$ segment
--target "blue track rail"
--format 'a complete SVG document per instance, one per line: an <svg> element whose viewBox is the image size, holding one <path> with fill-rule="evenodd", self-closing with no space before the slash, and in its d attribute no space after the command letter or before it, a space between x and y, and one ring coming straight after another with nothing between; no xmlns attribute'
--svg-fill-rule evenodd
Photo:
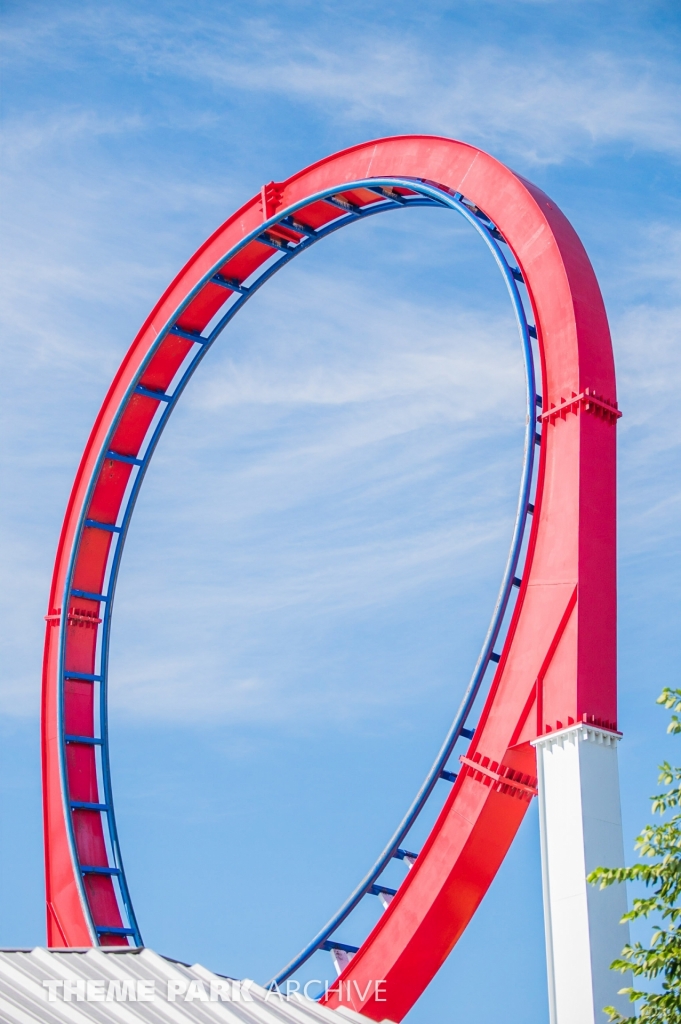
<svg viewBox="0 0 681 1024"><path fill-rule="evenodd" d="M83 518L79 526L106 530L112 534L112 551L102 595L75 591L72 586L76 544L61 605L67 609L70 595L101 602L102 628L98 657L99 670L91 675L64 670L64 635L66 615L61 623L62 767L64 774L67 743L88 742L96 751L104 801L86 808L104 814L110 866L105 869L79 864L84 905L88 905L83 879L89 873L107 873L116 884L124 927L91 928L98 941L105 934L126 936L136 947L143 944L131 900L122 861L114 811L109 754L107 704L108 669L113 601L126 538L143 480L164 429L182 393L211 346L242 307L282 267L317 242L345 226L379 213L416 206L439 207L456 211L478 232L491 252L507 286L519 331L526 375L527 422L519 499L510 549L494 611L476 666L456 715L431 768L402 821L371 869L328 923L288 965L273 978L269 985L282 984L318 950L336 950L351 956L357 948L333 939L333 934L367 894L391 898L395 890L378 882L381 875L393 858L412 864L417 855L403 848L404 841L441 779L451 784L457 775L446 768L457 741L473 737L473 730L467 726L490 664L498 662L500 656L494 649L501 634L517 587L527 523L533 512L532 497L536 443L542 439L536 431L536 406L542 404L536 393L533 344L537 329L528 321L529 299L524 303L517 286L523 284L522 276L497 227L459 192L453 194L424 181L405 178L371 178L324 190L278 213L261 224L218 262L201 280L167 322L121 404L120 413L109 434L93 477L94 481L105 458L127 462L134 468L122 512L115 526ZM139 458L118 455L110 446L121 414L134 391L160 400L158 415ZM65 679L86 678L98 687L98 735L90 739L66 734L63 724L63 698ZM194 343L169 393L151 391L138 384L149 362L169 332ZM176 324L186 307L209 282L223 286L229 293L222 314L207 333L190 332ZM248 283L229 280L221 274L222 267L255 239L272 247L272 257ZM304 208L322 200L339 211L337 218L318 230L304 224ZM381 199L359 207L347 201L342 194L367 188ZM286 242L268 232L279 225L303 237L297 242ZM72 817L68 815L74 861L78 863ZM412 195L401 195L395 188L409 189Z"/></svg>

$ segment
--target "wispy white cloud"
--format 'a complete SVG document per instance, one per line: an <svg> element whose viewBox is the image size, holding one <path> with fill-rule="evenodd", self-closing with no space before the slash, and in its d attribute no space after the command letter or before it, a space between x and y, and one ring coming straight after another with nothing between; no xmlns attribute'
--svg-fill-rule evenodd
<svg viewBox="0 0 681 1024"><path fill-rule="evenodd" d="M672 222L654 221L631 228L623 266L614 268L613 290L622 303L613 323L613 338L617 363L620 404L625 413L620 423L620 485L622 552L626 559L634 559L665 550L668 555L681 549L681 424L677 413L681 373L681 230Z"/></svg>
<svg viewBox="0 0 681 1024"><path fill-rule="evenodd" d="M672 78L650 62L623 58L607 51L578 54L539 49L530 65L518 62L501 48L487 47L456 53L443 62L425 51L418 40L352 45L342 53L310 44L291 56L289 40L268 42L266 54L255 49L247 62L210 51L177 53L164 58L177 73L206 78L219 86L283 94L357 122L381 124L394 130L429 132L472 140L516 154L527 162L548 163L587 155L591 147L619 143L645 150L678 154L681 149L681 94L677 74Z"/></svg>
<svg viewBox="0 0 681 1024"><path fill-rule="evenodd" d="M374 288L364 286L339 270L331 277L302 271L293 295L281 289L263 296L261 313L269 330L277 330L279 341L268 346L266 359L241 364L232 358L223 362L194 401L209 410L248 404L332 406L399 400L405 423L410 398L417 395L428 416L446 415L448 420L462 422L493 410L496 418L516 417L520 406L505 402L511 392L522 395L522 365L513 346L514 335L510 318L494 310L478 313L438 306L427 296L393 297L389 305L377 299ZM288 322L324 324L323 342L316 346L312 357L299 364L291 355L298 343L284 325ZM352 328L348 331L347 310L352 310Z"/></svg>
<svg viewBox="0 0 681 1024"><path fill-rule="evenodd" d="M457 577L463 586L495 579L506 542L519 461L522 373L512 330L493 302L474 316L462 301L363 280L335 267L327 276L296 269L298 285L289 292L272 282L237 327L234 347L210 356L199 382L188 391L168 452L161 446L133 528L117 613L114 699L122 713L147 717L161 704L167 716L282 717L311 707L332 709L336 695L332 672L326 690L309 686L310 667L324 659L320 649L277 658L256 652L270 634L282 641L305 625L383 613L396 602L409 602ZM314 35L251 19L228 27L193 16L180 37L159 14L121 18L104 6L28 27L13 42L15 58L63 61L77 69L82 42L143 77L209 85L216 100L208 113L174 124L187 132L239 94L303 104L339 124L372 133L415 130L457 135L537 162L561 161L610 143L676 155L681 145L675 73L630 56L537 47L532 64L521 66L511 51L489 46L456 49L443 60L418 37L383 36L369 47L349 33L335 49ZM5 274L6 362L26 386L25 421L37 386L48 396L54 373L83 421L64 441L31 444L21 459L40 474L59 462L64 491L98 399L135 328L196 239L168 224L168 213L200 208L211 228L229 208L236 186L229 176L204 178L170 164L164 173L147 174L92 156L91 142L114 140L119 152L171 115L93 109L83 102L8 123L11 195L20 197L25 176L32 196L9 221L13 253ZM645 486L645 500L625 503L622 532L632 549L657 529L673 536L679 489L659 485L659 466L680 444L673 409L681 378L678 339L678 274L672 268L681 235L664 223L638 236L638 251L617 255L633 283L613 321L623 401L624 471ZM37 648L55 529L50 531L42 566L34 566L30 595L13 614L12 664L3 692L8 711L34 709L37 660L28 672L20 652L29 644ZM393 681L367 688L360 676L355 701L393 702ZM13 577L31 562L27 546L15 545L7 564ZM89 154L85 176L78 177L62 158L69 151ZM185 556L177 535L192 537L200 524ZM78 45L54 45L68 31ZM417 232L394 247L418 245Z"/></svg>
<svg viewBox="0 0 681 1024"><path fill-rule="evenodd" d="M655 430L658 444L676 443L679 436L676 429L677 418L667 414L676 402L681 374L681 229L672 222L657 221L632 227L626 250L626 261L611 270L613 292L620 301L620 308L613 326L613 332L620 384L632 408L632 414L638 427L665 418L665 430Z"/></svg>
<svg viewBox="0 0 681 1024"><path fill-rule="evenodd" d="M34 114L6 119L3 128L3 151L5 171L20 162L57 145L62 149L68 149L78 140L112 136L129 136L146 128L145 121L141 115L114 113L106 115L84 106L79 108L63 109L48 116Z"/></svg>
<svg viewBox="0 0 681 1024"><path fill-rule="evenodd" d="M398 603L408 597L418 605L420 593L454 571L462 584L476 574L475 559L483 557L491 539L497 542L505 524L483 524L429 534L330 550L305 551L294 546L285 564L281 559L258 577L237 575L234 584L203 586L191 585L183 587L183 616L175 601L158 606L150 590L139 591L135 600L128 598L118 628L128 642L113 653L111 699L117 711L127 716L182 721L190 719L216 722L227 718L260 722L325 720L338 715L340 694L345 718L361 718L369 706L387 712L414 700L435 685L434 680L420 679L417 693L408 674L389 671L390 656L381 672L367 672L368 665L343 674L343 661L320 649L336 633L352 635L352 619L372 617L389 601ZM156 630L153 614L145 643L130 643L141 615L148 622L150 606L174 625L162 646L164 655L153 641ZM268 560L272 553L270 546L261 549L261 557ZM222 634L222 644L215 644L215 630Z"/></svg>
<svg viewBox="0 0 681 1024"><path fill-rule="evenodd" d="M124 162L131 145L151 126L140 116L55 105L54 109L6 119L3 129L5 140L0 182L4 198L2 264L3 286L0 292L0 311L5 341L3 355L6 372L52 361L59 372L67 370L71 385L109 377L149 308L202 237L183 231L180 218L205 219L206 231L221 220L239 187L234 181L198 180L172 166L157 167L152 175L141 172L137 164ZM113 142L124 165L96 147ZM110 344L116 332L121 344ZM87 358L96 352L102 361Z"/></svg>
<svg viewBox="0 0 681 1024"><path fill-rule="evenodd" d="M621 429L622 444L621 473L625 481L622 493L622 532L625 555L629 557L666 545L668 550L681 549L681 428L678 415L678 397L681 381L681 305L660 309L651 304L640 304L623 315L616 325L615 338L619 358L622 404L625 413Z"/></svg>
<svg viewBox="0 0 681 1024"><path fill-rule="evenodd" d="M118 628L129 641L113 657L111 701L117 712L129 717L176 721L246 720L267 723L362 717L368 708L385 710L417 698L404 679L382 673L367 683L365 671L339 681L338 665L326 665L317 648L320 633L346 628L348 617L373 615L387 604L399 602L409 595L418 602L418 593L455 571L466 580L473 577L488 546L506 532L506 523L485 521L432 532L372 539L364 544L342 544L347 538L324 537L322 546L288 545L286 556L277 558L268 538L260 553L268 568L230 580L221 585L185 584L180 594L159 604L156 593L134 581L135 598L128 597ZM165 655L160 657L152 644L130 643L140 616L148 620L150 607L174 625L164 644ZM215 630L223 634L224 645L215 645ZM434 684L421 681L421 693ZM301 648L301 632L305 637L306 654Z"/></svg>
<svg viewBox="0 0 681 1024"><path fill-rule="evenodd" d="M265 721L334 714L334 675L324 687L309 684L310 662L321 656L294 649L276 658L257 652L260 632L284 636L316 621L331 630L363 612L372 616L454 578L471 581L502 552L509 532L508 468L495 459L477 468L475 450L491 433L516 448L522 433L523 399L522 367L513 325L494 305L475 315L450 300L442 307L417 290L407 296L383 277L370 282L334 263L325 272L297 269L295 279L276 281L260 294L231 341L212 354L200 381L188 392L170 452L163 444L155 459L156 493L141 505L125 561L116 619L112 700L121 714L151 718L161 706L167 720L234 718ZM19 660L3 686L3 706L15 715L35 709L38 660L27 675ZM358 679L355 707L387 706L397 699L394 682L378 681L368 691ZM22 609L39 650L44 597L38 584ZM73 349L74 388L91 390L92 358L85 359L82 337ZM193 538L200 522L200 547L176 542L188 531ZM47 276L43 283L59 291L66 283ZM71 297L79 295L80 282L66 282ZM146 621L144 642L138 635L141 620ZM144 508L153 509L151 523L144 520ZM520 467L516 450L510 475ZM148 554L135 554L138 541ZM476 494L468 508L466 491ZM60 363L72 357L63 349Z"/></svg>
<svg viewBox="0 0 681 1024"><path fill-rule="evenodd" d="M312 22L287 22L285 18L232 15L223 23L199 9L183 12L183 34L173 32L172 16L131 9L123 19L118 10L104 5L53 18L49 33L43 25L21 25L9 32L6 44L8 59L24 60L42 51L47 61L78 60L79 47L100 50L139 75L191 81L210 85L230 107L235 94L282 96L318 111L332 124L352 123L373 134L408 131L450 135L482 144L525 164L558 162L588 156L594 148L612 144L678 156L681 149L681 79L676 63L660 42L656 59L609 47L605 38L587 48L536 39L529 62L500 45L467 41L466 33L442 51L437 37L426 39L411 26L397 33L387 27L368 41L360 29L361 16L336 20L331 42ZM70 32L71 48L54 46L54 39ZM130 117L130 130L138 128L134 117Z"/></svg>
<svg viewBox="0 0 681 1024"><path fill-rule="evenodd" d="M384 616L409 601L418 605L455 579L457 593L496 583L509 538L522 438L523 390L521 362L512 324L493 309L479 315L429 306L424 297L403 298L378 292L335 265L330 273L301 271L292 290L280 282L261 294L257 316L219 352L186 400L186 425L175 431L171 454L160 449L151 521L139 510L118 598L112 701L120 714L142 718L300 722L337 716L341 689L347 716L361 717L369 706L386 710L416 698L403 679L379 674L367 687L365 671L339 682L337 665L326 665L318 637L339 637L357 621ZM478 459L478 448L491 433L501 448ZM201 537L186 548L177 536ZM315 324L301 339L299 324ZM145 620L145 641L139 637L139 620Z"/></svg>

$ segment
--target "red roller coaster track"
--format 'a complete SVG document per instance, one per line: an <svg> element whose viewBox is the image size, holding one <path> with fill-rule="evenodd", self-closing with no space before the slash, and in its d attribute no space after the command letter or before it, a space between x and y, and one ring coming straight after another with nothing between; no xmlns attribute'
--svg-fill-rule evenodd
<svg viewBox="0 0 681 1024"><path fill-rule="evenodd" d="M503 861L536 789L536 761L530 740L581 720L616 729L615 424L618 415L612 350L605 311L596 278L580 240L563 214L543 192L476 147L444 138L411 135L362 144L322 160L282 183L271 183L233 215L199 248L154 307L120 366L96 420L78 468L59 542L48 608L43 677L43 762L48 938L51 947L141 943L118 848L110 783L106 721L106 672L113 593L126 531L145 471L170 412L210 344L249 295L291 257L333 229L377 211L424 203L459 208L513 255L512 277L524 284L531 316L541 364L543 410L538 417L539 467L522 578L500 656L486 652L497 665L480 718L458 774L443 773L454 784L434 827L397 892L375 885L364 890L391 894L384 915L346 965L328 1005L347 1004L375 1019L400 1020L429 983L465 929ZM383 979L385 1000L377 1001L374 980ZM331 948L328 928L314 948Z"/></svg>

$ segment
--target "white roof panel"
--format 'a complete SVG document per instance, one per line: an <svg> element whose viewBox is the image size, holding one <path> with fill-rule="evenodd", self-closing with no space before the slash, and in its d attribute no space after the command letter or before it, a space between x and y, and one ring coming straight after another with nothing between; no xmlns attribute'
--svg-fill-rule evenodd
<svg viewBox="0 0 681 1024"><path fill-rule="evenodd" d="M159 955L148 949L76 949L52 950L39 947L31 950L0 950L0 1020L5 1024L179 1024L343 1024L343 1018L356 1024L371 1024L367 1018L349 1009L331 1010L296 993L288 997L264 989L249 980L240 981L215 974L198 964L189 966Z"/></svg>

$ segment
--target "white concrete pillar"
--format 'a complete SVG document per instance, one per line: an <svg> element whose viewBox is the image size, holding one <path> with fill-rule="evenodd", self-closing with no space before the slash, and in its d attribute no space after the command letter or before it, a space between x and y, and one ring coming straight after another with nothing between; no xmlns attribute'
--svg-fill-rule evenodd
<svg viewBox="0 0 681 1024"><path fill-rule="evenodd" d="M551 1024L604 1024L603 1006L611 1005L627 1016L634 1006L617 990L631 983L629 977L608 969L629 939L629 928L619 923L627 908L625 885L616 885L604 890L587 884L586 877L597 866L621 867L624 863L617 753L618 734L592 725L578 724L544 736L533 742L537 753L541 846L550 1013Z"/></svg>

